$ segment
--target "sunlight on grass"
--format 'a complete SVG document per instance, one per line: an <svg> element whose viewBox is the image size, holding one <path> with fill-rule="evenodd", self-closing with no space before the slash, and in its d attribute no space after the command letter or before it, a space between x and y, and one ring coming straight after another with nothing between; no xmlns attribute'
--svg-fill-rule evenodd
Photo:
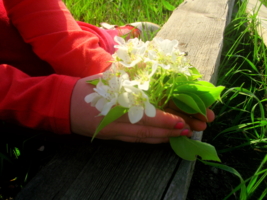
<svg viewBox="0 0 267 200"><path fill-rule="evenodd" d="M267 0L259 0L266 6L267 6Z"/></svg>
<svg viewBox="0 0 267 200"><path fill-rule="evenodd" d="M134 1L122 0L90 0L92 1L84 0L64 0L67 6L76 19L82 21L98 26L102 22L107 22L111 24L121 25L133 22L140 21L148 21L162 25L166 22L170 15L172 10L178 6L184 0L173 0L169 1L161 0L157 1L151 0L138 0Z"/></svg>
<svg viewBox="0 0 267 200"><path fill-rule="evenodd" d="M219 102L212 107L216 110L217 116L216 120L211 126L220 127L220 132L214 139L215 141L227 136L228 140L235 145L230 148L226 146L218 152L223 153L236 149L251 146L251 151L256 150L265 153L267 148L267 122L266 118L267 88L266 77L267 69L267 49L256 30L256 26L260 23L257 20L257 11L252 15L248 16L246 13L246 0L242 3L238 2L238 11L230 24L226 29L223 54L220 69L218 84L227 86L227 88L222 96L222 104ZM266 161L267 157L265 156L255 173L248 179L240 183L226 199L241 189L240 195L239 199L252 199L256 189L259 194L257 195L259 199L265 198L267 193L266 188L266 182L262 181L266 178L267 171L266 166Z"/></svg>
<svg viewBox="0 0 267 200"><path fill-rule="evenodd" d="M224 103L223 104L218 111L218 115L216 121L217 123L225 120L229 114L231 116L231 124L235 126L240 125L240 122L252 123L261 122L266 120L266 94L267 96L266 71L267 62L266 53L266 47L257 32L255 27L257 23L256 14L248 18L245 12L245 4L242 4L235 18L228 27L225 34L225 46L224 53L220 68L221 70L219 75L218 84L229 86L222 97ZM263 125L261 126L256 126L248 133L246 129L236 129L235 131L243 132L250 139L262 139L267 137L266 135L267 127L265 123L258 123ZM233 119L233 112L236 112ZM227 129L230 130L229 123ZM224 130L223 132L228 132Z"/></svg>

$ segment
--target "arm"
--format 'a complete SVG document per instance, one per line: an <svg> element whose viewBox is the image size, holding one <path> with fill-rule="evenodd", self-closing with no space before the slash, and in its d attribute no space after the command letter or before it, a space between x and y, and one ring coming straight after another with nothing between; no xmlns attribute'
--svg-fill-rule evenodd
<svg viewBox="0 0 267 200"><path fill-rule="evenodd" d="M42 77L31 77L15 68L9 65L3 64L0 67L0 73L2 77L0 80L0 119L14 122L27 127L46 130L61 134L68 134L72 132L82 135L92 137L93 134L102 117L96 117L99 112L84 101L84 96L93 91L94 86L85 82L94 77L88 77L80 79L63 75L53 75ZM155 143L166 142L170 136L177 136L181 133L181 129L174 129L176 122L183 122L185 128L189 128L181 117L158 111L156 118L144 118L137 126L130 123L127 115L112 123L99 133L98 138L105 139L114 139L132 142L142 142Z"/></svg>
<svg viewBox="0 0 267 200"><path fill-rule="evenodd" d="M0 120L12 121L31 128L48 130L60 134L68 134L72 132L81 135L92 137L97 126L103 117L96 117L99 113L96 109L85 102L84 97L89 93L93 92L94 86L86 83L87 80L95 79L92 77L87 77L81 79L63 75L53 75L42 77L30 77L12 66L2 64L0 67L0 73L2 77L0 80ZM127 114L105 127L97 136L97 138L104 139L113 139L131 142L159 143L168 141L169 137L179 136L186 128L189 132L185 135L192 136L191 128L194 130L204 130L206 127L206 121L199 116L193 118L172 109L171 104L168 109L168 113L158 110L155 118L145 117L136 124L130 124ZM208 110L208 121L214 120L214 115L212 111Z"/></svg>
<svg viewBox="0 0 267 200"><path fill-rule="evenodd" d="M69 117L71 96L74 86L79 78L77 78L61 75L53 75L42 77L30 77L12 66L2 64L0 67L0 72L1 76L0 81L0 119L14 122L27 127L46 130L61 134L70 134L70 121Z"/></svg>
<svg viewBox="0 0 267 200"><path fill-rule="evenodd" d="M111 55L105 51L108 45L104 36L98 31L98 37L94 34L92 34L98 30L94 30L92 25L92 32L82 30L73 18L69 11L61 0L4 0L4 4L9 17L22 36L24 41L31 44L35 53L42 59L48 62L52 66L56 73L74 76L83 77L98 73L103 71L110 66Z"/></svg>

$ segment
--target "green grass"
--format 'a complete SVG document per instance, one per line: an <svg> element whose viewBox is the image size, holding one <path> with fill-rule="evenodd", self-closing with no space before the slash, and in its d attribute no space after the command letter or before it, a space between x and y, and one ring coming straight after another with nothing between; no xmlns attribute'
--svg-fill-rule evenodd
<svg viewBox="0 0 267 200"><path fill-rule="evenodd" d="M238 9L231 22L226 29L224 37L224 48L223 48L218 81L218 85L225 85L226 89L222 96L222 102L215 103L212 108L216 114L216 119L208 128L207 132L212 134L206 134L208 142L213 144L218 150L220 156L226 157L238 151L243 152L247 155L242 155L237 159L245 162L250 167L244 169L240 163L229 167L234 167L239 173L233 172L240 176L240 184L237 184L225 199L233 197L233 194L240 194L234 199L262 199L266 198L267 192L266 178L267 174L267 159L266 155L267 149L267 86L267 49L261 38L256 31L256 26L258 22L255 15L247 16L245 9L246 3L238 1L236 5ZM166 22L170 15L172 10L179 5L182 1L168 0L170 1L142 0L129 1L127 0L65 0L67 6L77 20L84 21L99 26L99 23L104 22L120 25L136 21L150 21L162 25ZM6 152L5 154L0 154L0 165L9 161ZM11 158L15 161L16 157L12 150L8 149ZM263 3L267 3L267 1L262 1Z"/></svg>
<svg viewBox="0 0 267 200"><path fill-rule="evenodd" d="M266 6L267 6L267 0L259 0Z"/></svg>
<svg viewBox="0 0 267 200"><path fill-rule="evenodd" d="M64 1L76 20L87 22L93 24L97 26L102 22L107 22L111 24L121 25L137 21L148 21L156 23L162 25L166 22L170 15L172 10L178 6L184 0L173 0L169 1L165 0L160 0L156 1L152 0L137 0L133 1L123 0L90 0L92 1L84 0L64 0Z"/></svg>
<svg viewBox="0 0 267 200"><path fill-rule="evenodd" d="M226 145L220 145L219 153L223 153L230 152L236 149L246 149L246 152L249 152L247 159L262 158L263 160L258 164L259 166L253 174L251 171L254 167L247 169L251 175L236 188L236 190L241 189L240 199L253 199L257 198L262 199L265 197L267 192L265 179L267 174L266 159L267 139L267 122L266 118L267 92L267 84L266 80L267 66L267 62L266 47L256 30L256 26L260 23L257 20L257 9L254 15L248 16L245 11L246 5L245 1L242 3L238 3L238 11L230 24L226 29L223 53L218 82L219 85L225 85L227 88L222 96L222 103L217 102L213 107L217 115L216 119L212 126L218 128L219 126L220 133L213 138L215 144L218 143L218 140L225 141Z"/></svg>
<svg viewBox="0 0 267 200"><path fill-rule="evenodd" d="M227 123L226 129L222 130L221 134L225 135L240 132L242 132L245 141L249 141L254 147L258 147L259 143L266 143L267 133L266 113L267 91L266 75L267 63L266 47L256 31L256 25L258 22L256 18L256 14L248 17L245 13L245 4L240 5L239 12L238 12L232 22L228 27L225 34L225 45L223 53L223 57L220 68L218 83L227 86L228 90L226 90L222 97L223 101L223 104L219 106L215 123L220 124ZM256 140L260 140L257 142L251 142Z"/></svg>

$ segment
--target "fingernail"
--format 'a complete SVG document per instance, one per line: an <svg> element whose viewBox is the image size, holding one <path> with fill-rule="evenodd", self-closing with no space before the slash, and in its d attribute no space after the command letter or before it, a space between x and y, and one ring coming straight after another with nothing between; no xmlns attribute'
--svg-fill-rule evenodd
<svg viewBox="0 0 267 200"><path fill-rule="evenodd" d="M184 127L184 123L183 122L179 122L173 127L176 129L182 129Z"/></svg>
<svg viewBox="0 0 267 200"><path fill-rule="evenodd" d="M187 136L188 135L190 131L188 129L184 129L180 134L182 136Z"/></svg>

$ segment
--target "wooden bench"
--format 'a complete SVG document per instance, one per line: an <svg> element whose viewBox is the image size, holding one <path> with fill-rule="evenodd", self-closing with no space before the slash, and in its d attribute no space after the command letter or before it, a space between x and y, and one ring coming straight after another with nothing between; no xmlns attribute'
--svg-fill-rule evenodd
<svg viewBox="0 0 267 200"><path fill-rule="evenodd" d="M73 139L75 144L69 145L61 145L56 155L25 187L17 196L16 200L42 200L73 199L78 200L89 199L93 200L98 199L139 199L149 199L147 200L168 199L185 200L193 173L195 162L185 161L176 156L168 144L151 145L145 144L134 144L115 141L105 141L95 140L91 144L89 138L83 138L83 141L79 143ZM224 30L231 16L234 0L187 0L176 9L157 35L159 37L170 39L176 39L180 42L179 46L182 51L188 52L188 58L193 66L197 67L204 76L204 80L216 83L218 66L223 43L223 36ZM202 132L195 132L193 139L201 140L202 136Z"/></svg>

